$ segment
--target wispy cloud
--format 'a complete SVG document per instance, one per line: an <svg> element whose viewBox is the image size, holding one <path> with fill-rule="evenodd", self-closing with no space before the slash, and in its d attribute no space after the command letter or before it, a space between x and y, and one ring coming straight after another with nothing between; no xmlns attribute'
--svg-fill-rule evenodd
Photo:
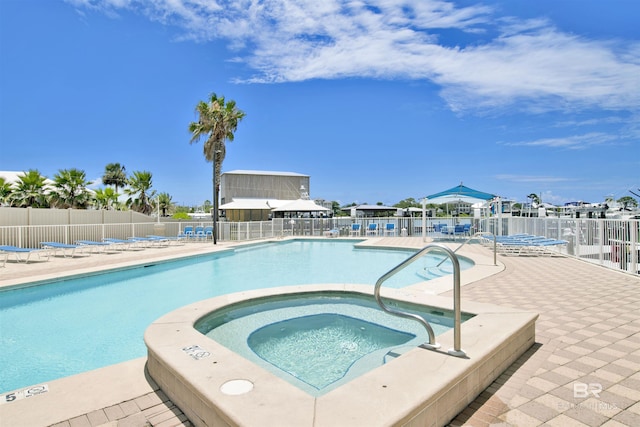
<svg viewBox="0 0 640 427"><path fill-rule="evenodd" d="M551 176L520 175L508 174L500 174L495 176L495 179L504 181L524 183L554 183L570 181L571 179L565 177Z"/></svg>
<svg viewBox="0 0 640 427"><path fill-rule="evenodd" d="M565 137L545 138L529 141L503 143L503 145L512 146L545 147L572 149L576 150L588 148L592 146L619 142L619 137L614 134L610 134L599 132L593 132L580 135L573 135Z"/></svg>
<svg viewBox="0 0 640 427"><path fill-rule="evenodd" d="M113 13L119 10L129 10L144 14L154 21L182 28L183 38L201 41L224 40L233 52L228 60L245 63L253 75L236 77L238 82L271 83L350 77L429 80L441 86L441 95L454 111L473 111L506 107L532 111L574 111L582 109L637 110L640 105L640 42L595 40L563 32L544 19L525 20L499 15L486 5L459 7L452 2L440 0L364 0L360 1L318 0L293 1L281 0L66 0L75 7ZM442 41L438 34L443 29L484 35L475 45L451 46Z"/></svg>

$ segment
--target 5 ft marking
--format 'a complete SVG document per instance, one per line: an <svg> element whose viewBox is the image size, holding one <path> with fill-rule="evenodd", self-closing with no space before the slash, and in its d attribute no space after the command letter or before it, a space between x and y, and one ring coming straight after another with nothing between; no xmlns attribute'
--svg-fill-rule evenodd
<svg viewBox="0 0 640 427"><path fill-rule="evenodd" d="M48 384L41 385L32 387L3 395L0 395L0 405L31 397L48 392Z"/></svg>

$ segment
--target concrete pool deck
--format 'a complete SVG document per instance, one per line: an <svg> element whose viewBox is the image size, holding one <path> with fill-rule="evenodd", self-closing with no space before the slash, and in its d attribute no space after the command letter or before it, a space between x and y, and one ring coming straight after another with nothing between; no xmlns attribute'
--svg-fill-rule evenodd
<svg viewBox="0 0 640 427"><path fill-rule="evenodd" d="M462 425L478 426L495 425L535 426L542 425L633 426L640 424L640 278L565 257L499 257L500 268L483 264L484 270L500 271L488 277L467 278L468 283L462 288L463 310L465 300L484 302L537 312L541 315L536 324L536 343L474 401L450 423L455 426ZM192 425L144 373L145 357L129 362L50 382L48 393L0 405L0 425L24 425L97 426ZM211 243L190 243L186 245L74 258L56 257L47 262L38 262L36 257L28 264L8 262L5 268L0 268L0 286L53 278L65 274L86 272L100 268L112 268L141 262L209 252L215 249ZM371 238L370 244L419 248L425 245L421 238ZM489 259L489 250L472 244L464 251ZM230 247L225 241L214 250Z"/></svg>

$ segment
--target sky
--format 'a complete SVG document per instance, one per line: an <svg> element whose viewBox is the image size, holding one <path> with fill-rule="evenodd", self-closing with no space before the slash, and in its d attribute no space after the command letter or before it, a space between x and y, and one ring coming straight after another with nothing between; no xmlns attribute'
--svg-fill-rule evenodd
<svg viewBox="0 0 640 427"><path fill-rule="evenodd" d="M294 172L310 176L310 196L341 203L393 204L408 198L420 199L460 184L523 203L532 192L540 195L543 202L558 204L572 201L601 202L607 197L632 196L640 187L640 2L636 0L454 0L322 0L0 0L0 171L38 170L49 179L62 169L78 168L99 188L106 164L118 162L130 173L147 170L153 174L153 190L169 193L176 204L195 206L212 199L212 164L205 161L202 141L190 145L189 123L197 120L195 105L213 93L235 101L245 115L228 147L222 171L249 170Z"/></svg>

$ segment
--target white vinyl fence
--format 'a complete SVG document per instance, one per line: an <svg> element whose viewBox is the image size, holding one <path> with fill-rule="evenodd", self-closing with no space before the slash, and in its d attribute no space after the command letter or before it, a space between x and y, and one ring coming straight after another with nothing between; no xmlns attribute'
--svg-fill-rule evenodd
<svg viewBox="0 0 640 427"><path fill-rule="evenodd" d="M366 218L337 217L333 218L316 218L276 219L258 222L218 222L218 241L248 241L269 238L280 238L289 236L306 237L320 237L330 230L337 230L340 237L349 237L353 222L361 225L361 237L372 237L365 232L371 222L378 224L377 236L386 236L386 224L394 224L395 232L392 236L422 236L423 226L427 236L439 239L448 238L437 231L443 225L472 224L472 232L490 232L497 235L506 235L524 233L568 241L567 245L561 250L564 255L575 257L610 268L633 274L639 274L640 230L640 220L506 217L501 219L494 217L479 220L467 217L427 218L423 225L423 218L401 217L376 217ZM149 235L178 236L186 227L209 226L213 225L211 221L168 221L156 222L45 225L18 225L0 226L0 245L39 248L42 242L74 243L79 240L89 240L100 241L106 238L126 239L130 237L144 237Z"/></svg>

